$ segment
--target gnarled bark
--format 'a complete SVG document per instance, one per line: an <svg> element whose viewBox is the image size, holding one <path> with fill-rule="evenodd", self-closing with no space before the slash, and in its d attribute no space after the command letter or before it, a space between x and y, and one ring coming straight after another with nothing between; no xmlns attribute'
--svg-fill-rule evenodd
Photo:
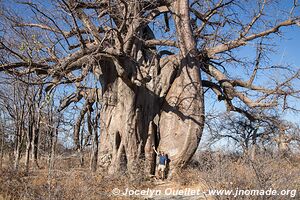
<svg viewBox="0 0 300 200"><path fill-rule="evenodd" d="M106 156L99 158L103 165L107 165L112 174L126 166L129 171L134 172L138 166L145 165L145 169L147 173L154 173L155 169L155 155L152 149L152 144L167 153L171 162L171 170L176 166L184 166L189 160L194 153L198 146L202 132L204 123L204 113L203 97L200 73L200 68L196 61L195 54L188 53L192 47L188 46L190 41L184 31L180 31L181 37L186 40L184 45L181 46L181 60L174 56L169 56L162 58L153 56L149 53L144 56L141 50L145 47L138 43L138 45L133 45L133 54L140 62L137 69L131 78L135 79L133 85L129 84L120 77L113 66L102 67L103 77L106 77L103 89L103 103L101 125L100 154ZM125 68L130 66L135 67L133 62L120 59L118 63ZM145 81L147 76L150 77L149 82Z"/></svg>

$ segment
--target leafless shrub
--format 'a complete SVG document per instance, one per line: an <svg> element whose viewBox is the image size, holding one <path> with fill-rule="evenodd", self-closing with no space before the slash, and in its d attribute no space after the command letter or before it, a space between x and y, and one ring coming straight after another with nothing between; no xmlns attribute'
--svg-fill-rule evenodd
<svg viewBox="0 0 300 200"><path fill-rule="evenodd" d="M300 180L299 175L300 171L299 167L300 159L298 156L292 155L288 158L280 158L273 154L262 152L258 154L255 160L251 160L247 156L243 157L233 154L226 154L218 152L215 153L207 151L199 155L193 161L188 168L184 170L176 180L181 182L183 184L189 184L201 182L208 186L209 189L214 189L235 190L239 189L248 190L267 190L271 188L278 191L285 190L300 190ZM251 199L274 199L274 196L251 196ZM277 199L283 199L290 198L289 196L276 196ZM238 196L237 199L249 199L249 196ZM220 196L216 199L228 199L230 196Z"/></svg>

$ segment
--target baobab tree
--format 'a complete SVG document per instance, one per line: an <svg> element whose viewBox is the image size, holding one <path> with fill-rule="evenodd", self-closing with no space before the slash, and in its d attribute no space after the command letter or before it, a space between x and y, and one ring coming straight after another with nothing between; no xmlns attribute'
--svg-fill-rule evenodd
<svg viewBox="0 0 300 200"><path fill-rule="evenodd" d="M296 0L284 11L275 8L276 4L268 1L249 1L221 0L217 1L159 0L154 1L144 0L108 0L98 1L58 0L56 1L19 1L18 5L14 3L2 2L3 11L1 19L1 70L18 77L32 72L42 78L48 93L61 85L69 85L74 89L69 89L70 94L61 104L60 111L73 103L80 101L85 102L74 129L74 140L76 148L80 148L78 135L82 118L92 112L96 112L100 122L99 164L108 166L109 172L117 172L125 166L129 172L135 171L136 165L145 162L145 170L153 174L155 163L155 155L152 149L152 144L169 154L171 170L183 168L197 149L202 134L205 120L204 88L209 88L215 93L218 100L224 102L228 110L241 113L252 119L261 117L251 110L270 108L283 104L288 109L287 98L292 94L295 98L296 92L292 87L293 80L299 78L299 70L288 70L283 79L270 80L269 85L259 83L255 77L269 68L260 64L268 47L268 41L278 35L283 27L298 25L299 17L294 14L298 9ZM257 44L257 56L254 62L247 63L247 69L242 66L246 64L234 56L234 50L250 44ZM240 68L242 76L226 73L233 64ZM95 109L95 101L101 105Z"/></svg>

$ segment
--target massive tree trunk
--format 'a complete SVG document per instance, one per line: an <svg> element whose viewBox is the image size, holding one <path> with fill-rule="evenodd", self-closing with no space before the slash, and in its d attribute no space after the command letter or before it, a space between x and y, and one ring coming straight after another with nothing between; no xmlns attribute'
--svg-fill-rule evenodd
<svg viewBox="0 0 300 200"><path fill-rule="evenodd" d="M129 171L133 172L140 162L140 158L145 158L145 156L151 154L151 144L148 145L148 151L145 153L146 140L147 142L149 125L153 123L154 117L159 114L160 99L157 95L147 88L139 87L130 88L121 78L116 77L107 87L107 89L103 95L104 105L102 109L100 148L100 155L111 157L109 163L109 171L112 172L118 171L125 165L127 166ZM99 161L103 161L103 157L101 157Z"/></svg>
<svg viewBox="0 0 300 200"><path fill-rule="evenodd" d="M180 71L178 76L172 85L166 97L166 100L163 106L160 121L160 129L161 137L160 146L164 151L168 153L175 166L180 167L184 166L194 154L199 144L204 124L204 102L200 71L200 64L206 63L199 58L191 28L190 22L189 7L188 1L184 0L176 0L173 5L174 19L179 42L178 40L180 51Z"/></svg>
<svg viewBox="0 0 300 200"><path fill-rule="evenodd" d="M131 84L123 77L119 74L115 63L101 66L103 91L103 105L101 117L100 157L99 161L102 166L108 167L110 173L114 173L126 168L130 172L134 172L139 168L145 169L147 173L153 174L155 170L155 164L156 160L152 145L168 154L170 161L170 169L173 170L183 166L188 162L198 147L204 124L204 111L203 96L200 73L199 61L196 57L197 53L190 26L188 6L186 1L178 1L173 5L177 32L180 43L180 56L171 55L162 58L159 56L151 54L150 50L138 42L133 41L132 56L140 62L137 64L126 58L119 58L117 62L121 66L128 71L132 70L131 78L135 84ZM152 31L146 26L143 34L153 35Z"/></svg>

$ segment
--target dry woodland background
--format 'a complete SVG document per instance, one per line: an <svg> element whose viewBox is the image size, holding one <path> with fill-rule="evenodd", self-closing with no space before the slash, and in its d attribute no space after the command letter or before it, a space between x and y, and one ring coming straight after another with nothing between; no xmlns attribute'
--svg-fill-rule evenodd
<svg viewBox="0 0 300 200"><path fill-rule="evenodd" d="M113 196L111 192L113 188L123 189L127 188L146 189L198 187L205 191L209 189L255 189L298 190L294 199L299 199L300 183L300 127L295 118L299 117L300 81L300 68L287 58L279 55L285 34L298 31L300 24L299 4L297 0L109 0L0 0L0 199L123 199L127 197ZM167 179L163 182L155 178L157 158L152 146L167 153L169 158ZM238 196L237 199L287 199L291 196ZM232 196L214 196L207 199L232 199ZM171 199L185 199L188 197L167 197ZM143 197L135 196L130 199L139 199ZM284 45L285 50L289 50L290 46Z"/></svg>

